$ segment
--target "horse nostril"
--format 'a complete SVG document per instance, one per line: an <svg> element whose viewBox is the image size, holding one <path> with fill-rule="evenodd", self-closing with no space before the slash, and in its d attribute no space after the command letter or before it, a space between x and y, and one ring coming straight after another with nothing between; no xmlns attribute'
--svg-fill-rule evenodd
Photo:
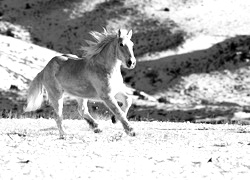
<svg viewBox="0 0 250 180"><path fill-rule="evenodd" d="M130 67L132 65L132 61L129 60L127 63L128 66Z"/></svg>

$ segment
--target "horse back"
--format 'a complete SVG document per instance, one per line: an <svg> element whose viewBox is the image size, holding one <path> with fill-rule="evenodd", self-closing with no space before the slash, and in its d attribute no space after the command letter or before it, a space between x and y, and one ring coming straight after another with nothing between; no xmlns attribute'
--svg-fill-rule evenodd
<svg viewBox="0 0 250 180"><path fill-rule="evenodd" d="M44 69L43 71L44 75L44 78L47 79L61 77L67 77L74 76L85 67L86 62L84 59L80 58L75 55L69 54L64 54L66 55L57 56L53 57L48 63Z"/></svg>
<svg viewBox="0 0 250 180"><path fill-rule="evenodd" d="M77 56L72 54L64 54L58 57L65 61L70 60L68 59L74 60L78 60L82 59Z"/></svg>
<svg viewBox="0 0 250 180"><path fill-rule="evenodd" d="M56 57L51 60L51 66L50 64L51 71L49 72L50 74L53 70L52 77L50 78L55 78L59 85L63 90L65 92L71 95L79 97L93 98L97 97L97 94L95 89L90 79L92 78L89 72L89 67L87 64L87 60L83 58L78 58L66 55L62 56Z"/></svg>

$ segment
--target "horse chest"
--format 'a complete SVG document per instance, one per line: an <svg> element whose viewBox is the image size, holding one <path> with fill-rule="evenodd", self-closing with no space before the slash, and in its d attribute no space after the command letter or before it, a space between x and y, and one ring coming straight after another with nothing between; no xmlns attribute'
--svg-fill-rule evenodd
<svg viewBox="0 0 250 180"><path fill-rule="evenodd" d="M123 84L123 79L121 75L119 74L114 74L114 75L109 78L111 79L108 79L109 82L111 86L115 86Z"/></svg>
<svg viewBox="0 0 250 180"><path fill-rule="evenodd" d="M91 77L91 81L96 90L100 92L100 91L108 93L108 92L117 93L115 92L120 91L120 88L123 87L123 79L120 73L109 73L111 74L99 75L92 75Z"/></svg>

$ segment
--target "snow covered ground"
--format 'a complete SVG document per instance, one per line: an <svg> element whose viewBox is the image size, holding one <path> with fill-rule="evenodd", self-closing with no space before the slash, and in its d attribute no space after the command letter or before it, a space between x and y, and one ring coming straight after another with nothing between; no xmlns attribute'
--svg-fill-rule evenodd
<svg viewBox="0 0 250 180"><path fill-rule="evenodd" d="M248 179L250 174L250 129L248 126L230 125L216 125L181 123L143 122L133 122L132 124L137 130L137 137L130 137L125 134L120 124L114 125L109 121L99 121L104 133L97 134L93 133L84 121L79 121L65 120L63 123L68 134L66 140L59 140L54 120L42 119L1 119L0 124L0 178L5 179L121 179L221 179Z"/></svg>

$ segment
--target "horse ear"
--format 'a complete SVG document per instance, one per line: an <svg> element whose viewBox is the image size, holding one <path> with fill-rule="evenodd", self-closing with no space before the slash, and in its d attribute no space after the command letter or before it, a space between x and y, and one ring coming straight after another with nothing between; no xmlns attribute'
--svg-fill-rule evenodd
<svg viewBox="0 0 250 180"><path fill-rule="evenodd" d="M130 40L132 36L132 30L130 30L127 34L129 38Z"/></svg>

